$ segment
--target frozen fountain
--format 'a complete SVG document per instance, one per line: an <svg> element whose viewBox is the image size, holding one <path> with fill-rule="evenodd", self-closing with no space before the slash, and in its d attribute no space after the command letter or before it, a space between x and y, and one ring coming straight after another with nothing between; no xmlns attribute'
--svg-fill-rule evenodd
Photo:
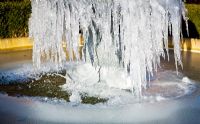
<svg viewBox="0 0 200 124"><path fill-rule="evenodd" d="M32 50L0 54L0 74L0 119L2 123L92 123L132 123L153 124L157 123L162 124L180 124L199 123L200 109L200 86L199 82L200 66L199 68L200 56L196 53L181 52L180 45L182 37L181 31L182 19L187 23L186 11L182 0L31 0L32 6L32 12L29 24L29 29L30 37L34 40L33 55L31 60ZM168 49L168 42L172 40L174 46L174 50ZM183 70L177 68L185 66Z"/></svg>
<svg viewBox="0 0 200 124"><path fill-rule="evenodd" d="M176 68L180 65L182 66L180 51L182 17L187 22L184 5L181 0L32 0L32 14L30 19L29 28L30 37L34 39L33 58L33 62L36 68L39 69L49 63L49 68L66 69L67 73L64 77L68 79L68 83L63 88L71 92L72 92L72 102L73 100L73 95L81 93L91 94L96 96L95 91L101 90L105 90L107 95L112 93L109 88L121 89L130 91L138 98L142 96L144 91L148 86L152 76L156 73L160 64L160 57L169 59L168 45L169 35L171 35L174 46L174 55ZM84 40L83 49L80 49L80 36L81 34Z"/></svg>

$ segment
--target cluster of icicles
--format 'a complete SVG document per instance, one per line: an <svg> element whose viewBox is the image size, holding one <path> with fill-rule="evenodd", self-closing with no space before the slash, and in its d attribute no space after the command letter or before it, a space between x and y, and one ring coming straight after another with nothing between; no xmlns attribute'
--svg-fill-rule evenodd
<svg viewBox="0 0 200 124"><path fill-rule="evenodd" d="M132 88L137 96L141 96L142 92L142 89L147 87L148 78L146 77L153 75L160 63L160 57L165 57L165 50L168 55L168 38L171 34L174 47L176 66L181 63L180 47L182 18L186 20L184 5L181 0L32 0L32 12L29 24L29 29L30 37L34 39L33 58L33 62L37 68L41 67L46 60L59 68L69 61L81 61L90 62L94 67L98 66L122 68L131 76ZM80 31L84 39L84 43L82 51L80 49L79 39L80 37ZM66 60L66 52L67 50L69 60ZM79 57L81 51L83 55L83 57Z"/></svg>

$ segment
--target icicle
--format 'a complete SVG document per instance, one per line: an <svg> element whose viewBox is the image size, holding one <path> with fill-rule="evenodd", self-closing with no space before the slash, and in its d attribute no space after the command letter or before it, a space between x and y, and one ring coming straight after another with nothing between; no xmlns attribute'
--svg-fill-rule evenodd
<svg viewBox="0 0 200 124"><path fill-rule="evenodd" d="M180 51L180 37L181 29L180 31L182 17L187 21L185 14L185 9L181 0L32 0L32 12L29 27L30 37L34 38L33 57L33 63L39 69L45 61L50 62L58 68L63 66L63 65L66 60L66 55L64 51L68 51L70 61L73 61L75 56L77 61L80 60L79 53L79 30L82 31L84 39L83 53L85 62L91 62L94 66L107 67L113 66L117 68L124 68L130 76L132 81L132 87L131 89L137 97L142 95L142 89L147 87L147 74L151 75L158 70L157 69L160 64L160 57L165 57L164 49L166 49L168 58L169 57L168 48L168 30L172 36L176 63L176 67L178 64L182 65ZM66 47L64 50L63 45L64 43Z"/></svg>

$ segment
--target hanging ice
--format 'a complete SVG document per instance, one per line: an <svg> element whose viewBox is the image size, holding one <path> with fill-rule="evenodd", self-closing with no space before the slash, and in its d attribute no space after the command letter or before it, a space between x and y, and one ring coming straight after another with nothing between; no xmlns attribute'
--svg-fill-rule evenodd
<svg viewBox="0 0 200 124"><path fill-rule="evenodd" d="M141 96L142 88L146 88L147 81L146 74L152 74L156 70L160 63L160 56L165 57L164 49L168 50L168 33L172 33L172 38L174 45L174 49L176 64L181 64L180 48L181 24L182 16L185 20L185 9L182 0L32 0L32 13L29 26L30 37L34 38L33 59L34 64L39 68L45 59L60 68L66 61L66 55L63 48L64 43L66 46L66 51L68 51L70 61L72 61L75 54L77 61L81 60L79 56L79 31L81 31L85 41L83 52L84 56L83 61L90 62L95 66L102 66L107 67L114 66L117 68L124 68L131 77L132 89L134 89L137 96Z"/></svg>

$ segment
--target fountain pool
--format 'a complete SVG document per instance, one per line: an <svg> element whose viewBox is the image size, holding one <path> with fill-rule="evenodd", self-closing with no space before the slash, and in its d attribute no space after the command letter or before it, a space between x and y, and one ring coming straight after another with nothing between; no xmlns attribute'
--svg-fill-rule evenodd
<svg viewBox="0 0 200 124"><path fill-rule="evenodd" d="M1 82L0 89L1 93L0 98L0 119L4 122L16 122L25 123L29 122L32 123L36 122L41 123L56 123L58 122L63 123L72 122L77 123L82 122L112 123L119 123L123 122L132 123L169 123L173 124L181 123L185 124L190 123L199 123L200 107L199 108L200 98L199 79L200 70L198 64L200 61L200 54L184 52L182 53L183 57L184 70L177 76L173 61L173 52L170 50L170 62L162 60L161 63L161 69L159 69L159 73L156 75L157 79L151 82L150 88L146 92L146 96L141 101L137 101L130 95L130 91L118 92L113 91L110 100L99 97L82 96L82 103L78 103L76 98L74 102L68 102L71 96L62 88L66 81L65 79L57 75L48 72L48 73L43 72L43 76L34 81L30 80L34 75L31 71L31 51L27 51L23 52L19 52L7 54L0 53L1 63L0 71L1 79L0 77ZM18 61L14 63L6 62L14 59ZM186 75L190 78L188 79L184 76ZM9 82L11 84L4 85ZM180 90L182 86L184 90ZM58 73L62 75L64 73ZM125 95L124 92L128 92Z"/></svg>
<svg viewBox="0 0 200 124"><path fill-rule="evenodd" d="M199 73L198 61L200 60L195 53L187 53L183 52L183 62L181 56L181 51L180 47L182 18L187 22L186 12L182 0L146 0L142 1L126 0L78 0L74 1L62 0L32 0L32 12L29 24L29 29L30 37L34 39L33 53L30 51L6 54L1 53L0 80L0 89L1 93L0 98L0 118L3 122L18 123L89 123L179 123L195 123L200 122L197 117L200 115L199 98L199 77L195 75ZM169 35L171 35L174 46L174 52L169 51L168 46ZM82 49L79 49L79 31L83 37ZM183 71L177 72L179 65L185 69ZM12 56L15 62L11 63L8 59L12 60Z"/></svg>

